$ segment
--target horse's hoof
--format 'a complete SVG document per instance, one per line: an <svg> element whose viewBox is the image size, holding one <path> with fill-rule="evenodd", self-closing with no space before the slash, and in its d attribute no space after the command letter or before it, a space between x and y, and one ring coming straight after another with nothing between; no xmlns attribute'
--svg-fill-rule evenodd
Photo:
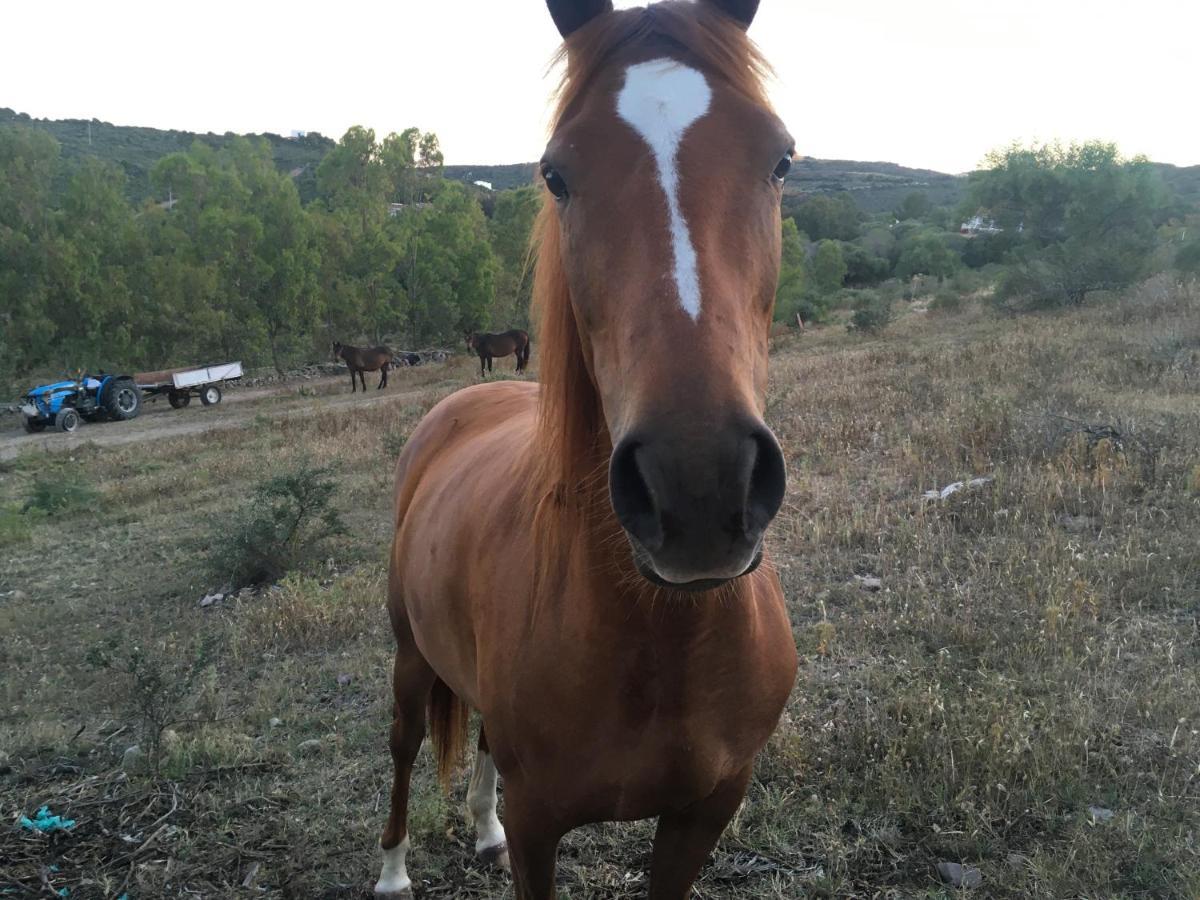
<svg viewBox="0 0 1200 900"><path fill-rule="evenodd" d="M510 861L506 843L502 843L491 846L478 851L478 859L486 866L494 866L506 870L510 870Z"/></svg>

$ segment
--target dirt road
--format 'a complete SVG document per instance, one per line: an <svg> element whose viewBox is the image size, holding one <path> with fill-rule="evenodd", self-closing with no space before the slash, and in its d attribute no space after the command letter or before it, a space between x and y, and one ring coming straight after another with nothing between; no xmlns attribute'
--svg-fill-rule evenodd
<svg viewBox="0 0 1200 900"><path fill-rule="evenodd" d="M274 417L307 414L322 410L342 408L351 404L368 405L397 400L420 389L403 383L393 374L393 385L384 390L350 394L343 376L288 382L261 388L229 388L220 404L208 408L196 402L181 410L172 409L166 401L144 403L141 414L134 420L123 422L83 423L73 435L50 431L35 435L26 434L19 415L0 415L0 460L10 459L28 450L47 452L68 451L88 442L102 447L181 437L217 430L244 427L263 414Z"/></svg>

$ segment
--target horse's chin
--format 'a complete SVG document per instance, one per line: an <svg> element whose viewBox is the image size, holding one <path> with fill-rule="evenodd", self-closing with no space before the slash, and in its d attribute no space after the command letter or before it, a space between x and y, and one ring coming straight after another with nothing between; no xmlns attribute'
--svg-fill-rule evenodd
<svg viewBox="0 0 1200 900"><path fill-rule="evenodd" d="M638 542L632 536L628 536L631 547L633 562L638 572L644 579L657 587L669 590L688 593L702 593L714 590L753 572L759 567L763 558L763 547L761 541L749 565L737 575L726 577L710 577L684 581L674 581L666 579L656 570L649 552Z"/></svg>

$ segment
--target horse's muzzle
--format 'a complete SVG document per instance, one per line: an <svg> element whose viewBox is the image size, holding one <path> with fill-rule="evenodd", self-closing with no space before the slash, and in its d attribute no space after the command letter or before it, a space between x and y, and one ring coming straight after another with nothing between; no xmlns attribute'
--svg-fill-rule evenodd
<svg viewBox="0 0 1200 900"><path fill-rule="evenodd" d="M654 584L680 590L704 591L753 571L761 561L764 532L781 507L786 483L783 455L773 434L760 420L737 426L711 430L698 435L658 437L647 432L630 435L619 441L610 460L610 492L615 513L630 541L637 570Z"/></svg>

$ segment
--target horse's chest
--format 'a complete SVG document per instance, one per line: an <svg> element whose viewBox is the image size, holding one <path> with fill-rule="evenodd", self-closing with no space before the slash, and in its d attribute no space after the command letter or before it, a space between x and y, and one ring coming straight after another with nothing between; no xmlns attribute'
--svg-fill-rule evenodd
<svg viewBox="0 0 1200 900"><path fill-rule="evenodd" d="M684 807L712 794L719 786L749 766L776 723L788 685L774 689L755 678L759 668L711 661L681 667L676 660L648 661L637 653L607 662L611 668L580 666L578 677L522 679L526 702L546 712L525 721L527 732L513 736L514 762L525 772L538 772L551 795L572 808L581 820L646 818Z"/></svg>

